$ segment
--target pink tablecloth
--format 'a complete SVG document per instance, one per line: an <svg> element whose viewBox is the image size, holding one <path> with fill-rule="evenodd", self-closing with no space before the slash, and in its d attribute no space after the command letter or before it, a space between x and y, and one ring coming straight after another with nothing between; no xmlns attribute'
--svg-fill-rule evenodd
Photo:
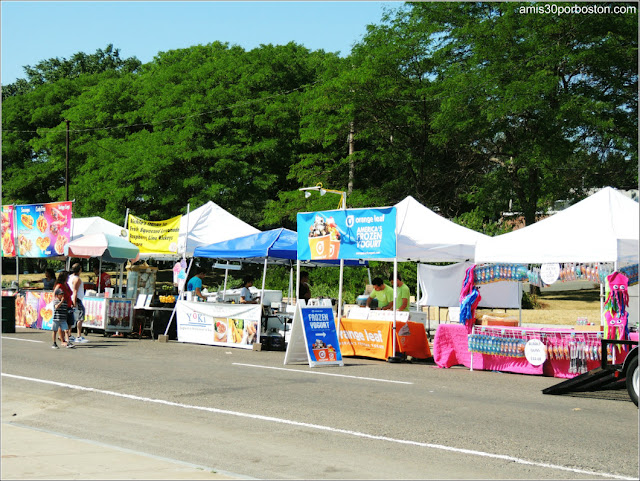
<svg viewBox="0 0 640 481"><path fill-rule="evenodd" d="M436 331L433 344L433 355L435 363L442 368L448 368L458 364L471 368L471 354L468 350L468 336L466 326L459 324L440 324ZM558 378L571 378L577 374L569 373L570 360L547 360L542 366L533 366L526 359L473 353L473 369L482 370L491 370L527 374L542 374ZM600 366L600 361L587 361L587 369L590 370ZM545 332L557 331L560 329L540 329ZM524 330L541 330L530 328L520 328ZM634 333L637 341L637 333Z"/></svg>

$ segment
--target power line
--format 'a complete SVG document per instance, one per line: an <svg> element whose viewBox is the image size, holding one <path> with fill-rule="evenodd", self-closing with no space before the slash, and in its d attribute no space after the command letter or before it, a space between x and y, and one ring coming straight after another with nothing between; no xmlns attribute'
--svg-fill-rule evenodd
<svg viewBox="0 0 640 481"><path fill-rule="evenodd" d="M81 132L104 131L123 129L138 127L160 125L165 123L203 116L220 112L234 108L241 107L269 100L288 95L297 91L313 86L320 81L316 81L309 84L298 87L288 91L257 99L248 100L243 102L239 102L230 106L226 106L216 109L208 111L186 115L169 119L118 126L85 128L83 129L75 129L41 128L37 130L15 130L3 129L2 132L19 133L37 133L44 131L56 133L61 132Z"/></svg>

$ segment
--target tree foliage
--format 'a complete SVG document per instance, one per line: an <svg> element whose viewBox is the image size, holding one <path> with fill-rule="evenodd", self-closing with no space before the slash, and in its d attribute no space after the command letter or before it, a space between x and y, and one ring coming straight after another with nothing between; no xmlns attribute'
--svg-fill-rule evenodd
<svg viewBox="0 0 640 481"><path fill-rule="evenodd" d="M345 58L292 43L283 46L263 45L251 50L218 42L160 53L144 66L135 58L121 58L111 44L93 54L77 53L69 59L49 59L25 68L26 77L2 89L3 143L3 203L63 201L65 190L66 120L70 121L70 197L76 199L76 215L99 215L120 224L127 208L140 217L157 220L184 213L187 202L196 207L210 199L257 228L295 227L296 212L337 208L337 195L303 197L297 189L321 183L327 188L348 191L348 207L394 205L409 194L446 217L490 234L503 231L498 224L503 210L521 211L529 224L556 199L580 199L590 187L635 188L638 182L637 125L638 112L637 15L541 15L521 13L527 3L417 2L390 9Z"/></svg>

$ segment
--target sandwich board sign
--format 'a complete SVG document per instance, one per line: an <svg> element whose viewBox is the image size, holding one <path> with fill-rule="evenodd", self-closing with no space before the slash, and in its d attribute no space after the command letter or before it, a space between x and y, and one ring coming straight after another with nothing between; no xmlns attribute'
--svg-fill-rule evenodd
<svg viewBox="0 0 640 481"><path fill-rule="evenodd" d="M291 334L284 360L284 364L307 361L311 367L334 365L343 366L344 364L342 359L333 310L331 307L303 307L298 303L293 320Z"/></svg>

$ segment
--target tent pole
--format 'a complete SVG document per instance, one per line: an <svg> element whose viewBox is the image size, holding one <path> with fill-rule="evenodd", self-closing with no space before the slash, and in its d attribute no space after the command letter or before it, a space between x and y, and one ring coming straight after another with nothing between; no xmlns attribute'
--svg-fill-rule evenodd
<svg viewBox="0 0 640 481"><path fill-rule="evenodd" d="M523 326L522 325L522 282L518 281L518 296L519 316L519 327Z"/></svg>
<svg viewBox="0 0 640 481"><path fill-rule="evenodd" d="M370 267L367 267L368 279L369 286L370 285L372 284L372 280Z"/></svg>
<svg viewBox="0 0 640 481"><path fill-rule="evenodd" d="M300 272L301 264L300 266L300 261L298 258L297 263L297 269L295 290L296 306L297 306L300 300L298 296L299 296L300 289L299 291L300 279Z"/></svg>
<svg viewBox="0 0 640 481"><path fill-rule="evenodd" d="M293 267L293 263L291 263L290 266L290 271L289 288L287 300L287 305L291 305L292 304L293 292L293 286L294 288L293 281L293 271L294 271Z"/></svg>
<svg viewBox="0 0 640 481"><path fill-rule="evenodd" d="M168 331L176 314L177 302L174 305L173 310L171 316L164 333L165 337L168 333ZM193 262L193 258L191 258L187 271L187 279ZM182 296L182 292L179 292L178 300L179 299L180 300ZM186 287L186 282L185 285Z"/></svg>
<svg viewBox="0 0 640 481"><path fill-rule="evenodd" d="M124 272L125 262L123 262L120 267L119 279L118 284L119 282L119 296L122 297L122 292L124 276ZM129 208L127 208L125 214L124 229L127 229L128 223ZM128 241L128 237L127 235L127 239Z"/></svg>
<svg viewBox="0 0 640 481"><path fill-rule="evenodd" d="M262 285L260 301L260 305L263 306L264 300L264 295L266 279L266 273L267 269L268 257L265 257L263 272Z"/></svg>
<svg viewBox="0 0 640 481"><path fill-rule="evenodd" d="M395 349L396 341L396 323L397 301L396 303L397 297L397 256L394 259L394 265L393 270L394 268L393 276L394 280L393 289L393 332L392 338L393 354L392 354L395 359L396 355L396 347Z"/></svg>
<svg viewBox="0 0 640 481"><path fill-rule="evenodd" d="M600 282L600 326L602 327L604 324L604 284Z"/></svg>
<svg viewBox="0 0 640 481"><path fill-rule="evenodd" d="M417 276L416 297L416 310L417 312L421 312L420 305L420 275L419 262L416 264L417 268Z"/></svg>
<svg viewBox="0 0 640 481"><path fill-rule="evenodd" d="M225 276L223 290L222 300L224 301L226 296L227 285L228 275L228 269L225 269ZM228 260L227 263L228 265Z"/></svg>
<svg viewBox="0 0 640 481"><path fill-rule="evenodd" d="M344 259L340 258L340 264L339 287L339 293L337 310L338 326L342 316L342 299L343 281L344 263ZM340 335L339 330L339 326L337 330L338 340Z"/></svg>
<svg viewBox="0 0 640 481"><path fill-rule="evenodd" d="M183 259L186 258L186 254L188 250L189 227L189 219L190 207L190 203L187 204L186 225L185 248L184 249L183 255Z"/></svg>
<svg viewBox="0 0 640 481"><path fill-rule="evenodd" d="M102 257L100 257L99 260L99 269L97 283L97 292L99 295L100 291L100 282L102 271Z"/></svg>

